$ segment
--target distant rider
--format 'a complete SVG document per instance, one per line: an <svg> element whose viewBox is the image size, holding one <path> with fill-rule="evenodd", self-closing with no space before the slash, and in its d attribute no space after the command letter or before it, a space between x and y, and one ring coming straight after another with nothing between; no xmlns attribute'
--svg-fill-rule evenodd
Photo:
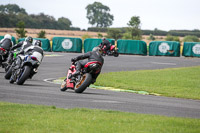
<svg viewBox="0 0 200 133"><path fill-rule="evenodd" d="M44 55L43 54L43 49L41 48L41 44L42 45L40 40L36 40L34 44L32 44L32 39L33 41L32 37L29 37L25 39L25 41L20 42L22 43L16 44L19 46L14 46L12 49L12 50L17 48L21 46L20 53L19 51L18 56L20 56L21 60L25 60L24 59L25 54L29 53L29 52L35 56L36 58L37 56L37 60L41 63ZM20 61L18 65L21 63Z"/></svg>
<svg viewBox="0 0 200 133"><path fill-rule="evenodd" d="M6 34L2 40L0 42L0 47L8 51L6 52L8 53L1 55L0 56L0 66L4 67L4 64L1 62L5 62L7 60L9 53L10 50L13 45L12 38L13 37L9 34Z"/></svg>
<svg viewBox="0 0 200 133"><path fill-rule="evenodd" d="M88 52L83 55L77 56L76 58L72 58L71 60L72 62L76 62L75 64L76 68L76 72L70 77L69 78L75 77L76 76L80 74L81 68L82 68L89 62L97 61L101 63L103 67L104 60L102 56L101 57L101 52L102 52L100 48L98 47L94 47L92 51ZM100 73L101 72L97 73L94 77L93 75L92 83L96 82L96 79ZM82 60L84 59L89 59L87 60Z"/></svg>
<svg viewBox="0 0 200 133"><path fill-rule="evenodd" d="M104 49L105 51L108 55L109 54L110 46L111 48L111 43L107 40L105 39L107 38L102 38L102 43L99 45L102 50L103 47ZM104 47L105 45L107 47L104 48Z"/></svg>
<svg viewBox="0 0 200 133"><path fill-rule="evenodd" d="M29 36L27 37L26 37L24 41L20 41L18 44L14 45L11 49L12 51L16 49L20 49L19 52L20 50L19 54L20 56L20 54L23 55L25 50L26 53L27 48L33 45L32 42L33 42L33 38ZM9 56L9 63L12 63L10 62L14 55L13 54L12 52Z"/></svg>
<svg viewBox="0 0 200 133"><path fill-rule="evenodd" d="M16 50L14 49L20 48L20 51L27 50L25 49L31 46L32 46L33 38L29 36L27 37L26 37L24 41L21 41L17 44L12 47L11 50Z"/></svg>

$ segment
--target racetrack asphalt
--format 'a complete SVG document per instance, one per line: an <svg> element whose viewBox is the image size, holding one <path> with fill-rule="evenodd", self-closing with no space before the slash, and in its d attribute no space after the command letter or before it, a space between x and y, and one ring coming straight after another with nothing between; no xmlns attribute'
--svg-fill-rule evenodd
<svg viewBox="0 0 200 133"><path fill-rule="evenodd" d="M38 72L33 78L26 81L24 85L10 84L8 80L4 79L5 74L4 69L0 68L0 101L4 101L16 103L31 104L44 105L55 106L59 108L87 108L96 109L113 110L118 111L160 115L169 116L181 117L200 118L200 100L196 100L176 98L170 98L161 96L145 95L130 93L96 89L88 88L81 94L74 93L74 90L68 90L65 92L60 92L60 85L47 82L44 81L44 79L56 79L61 77L65 77L68 69L71 64L70 59L82 54L78 53L69 53L49 52L45 52L45 56L41 65L38 70ZM147 70L155 69L174 68L178 67L199 66L200 64L200 58L171 57L155 56L122 55L118 57L106 56L104 65L102 69L103 73L109 72L122 71Z"/></svg>

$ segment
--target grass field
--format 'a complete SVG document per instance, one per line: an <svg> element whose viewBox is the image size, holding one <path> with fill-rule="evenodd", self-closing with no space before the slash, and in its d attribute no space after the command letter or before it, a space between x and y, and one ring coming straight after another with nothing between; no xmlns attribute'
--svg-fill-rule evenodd
<svg viewBox="0 0 200 133"><path fill-rule="evenodd" d="M31 105L23 105L11 103L0 102L0 132L3 133L50 133L48 132L57 133L118 133L200 133L200 119L183 118L169 117L154 115L150 115L130 113L126 113L114 111L108 111L85 109L62 109L54 107Z"/></svg>
<svg viewBox="0 0 200 133"><path fill-rule="evenodd" d="M160 94L164 96L175 97L193 99L200 99L200 86L199 82L200 76L200 66L196 66L198 67L175 68L166 69L154 70L143 70L137 71L117 72L113 72L101 74L98 78L96 83L94 84L98 86L111 87L122 89L140 91L146 91L150 93L156 93Z"/></svg>

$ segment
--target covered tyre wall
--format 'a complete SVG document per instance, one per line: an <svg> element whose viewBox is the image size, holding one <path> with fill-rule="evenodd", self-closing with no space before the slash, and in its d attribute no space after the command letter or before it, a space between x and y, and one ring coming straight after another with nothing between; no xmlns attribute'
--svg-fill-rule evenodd
<svg viewBox="0 0 200 133"><path fill-rule="evenodd" d="M92 51L93 48L99 45L102 41L102 39L98 39L88 38L84 40L84 52L86 53L90 51ZM106 39L113 45L115 45L115 40L113 39Z"/></svg>
<svg viewBox="0 0 200 133"><path fill-rule="evenodd" d="M33 44L36 40L40 40L42 44L42 48L45 52L46 51L50 52L51 50L50 42L49 39L41 38L33 38ZM26 38L22 38L18 39L18 42L26 40L24 39Z"/></svg>
<svg viewBox="0 0 200 133"><path fill-rule="evenodd" d="M200 42L184 42L182 55L188 57L200 57Z"/></svg>
<svg viewBox="0 0 200 133"><path fill-rule="evenodd" d="M150 42L149 47L149 56L170 56L179 57L180 55L180 43L175 41L152 41L154 42Z"/></svg>
<svg viewBox="0 0 200 133"><path fill-rule="evenodd" d="M147 55L147 46L146 42L138 40L118 40L117 42L118 52L122 54L128 54L143 55Z"/></svg>
<svg viewBox="0 0 200 133"><path fill-rule="evenodd" d="M52 41L53 41L52 47L52 51L59 52L71 52L82 53L82 39L78 38L62 37L54 37Z"/></svg>

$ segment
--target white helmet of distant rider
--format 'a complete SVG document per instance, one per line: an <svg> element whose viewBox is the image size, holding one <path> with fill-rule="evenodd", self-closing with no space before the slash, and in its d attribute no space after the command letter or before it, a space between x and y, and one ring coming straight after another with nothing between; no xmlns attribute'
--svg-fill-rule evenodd
<svg viewBox="0 0 200 133"><path fill-rule="evenodd" d="M4 37L4 39L10 39L11 41L12 37L10 34L6 34Z"/></svg>

